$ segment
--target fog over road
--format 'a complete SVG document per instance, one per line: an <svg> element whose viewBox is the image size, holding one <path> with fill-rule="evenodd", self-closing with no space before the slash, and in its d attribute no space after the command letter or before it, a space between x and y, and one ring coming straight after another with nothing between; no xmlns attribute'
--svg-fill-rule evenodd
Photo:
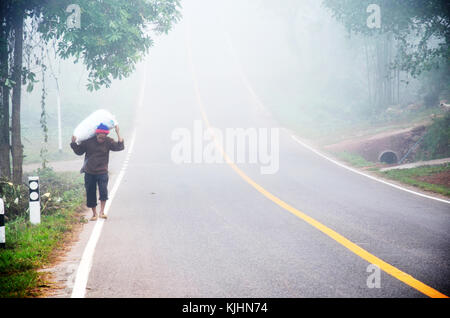
<svg viewBox="0 0 450 318"><path fill-rule="evenodd" d="M175 164L170 156L175 143L171 134L182 127L193 131L196 120L206 129L202 108L211 125L223 131L227 128L275 128L280 126L265 114L247 86L221 26L218 12L193 16L194 9L185 4L184 19L166 36L160 38L151 51L147 66L147 79L143 104L136 116L136 139L127 169L113 201L96 248L85 297L428 297L423 293L381 270L380 288L369 288L367 282L372 272L367 271L370 263L345 246L274 202L250 184L228 164L207 163ZM265 190L389 264L442 293L450 295L450 205L402 191L344 169L310 151L295 141L287 130L279 128L279 167L275 174L262 174L258 164L237 164L238 169ZM118 166L119 156L111 156Z"/></svg>

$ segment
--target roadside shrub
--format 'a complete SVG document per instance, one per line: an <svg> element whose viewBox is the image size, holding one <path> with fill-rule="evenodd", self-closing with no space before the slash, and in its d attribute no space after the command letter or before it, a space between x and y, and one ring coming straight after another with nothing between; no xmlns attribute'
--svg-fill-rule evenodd
<svg viewBox="0 0 450 318"><path fill-rule="evenodd" d="M434 119L434 123L430 126L424 138L416 155L415 160L430 160L443 158L450 157L450 114L448 111L444 117Z"/></svg>
<svg viewBox="0 0 450 318"><path fill-rule="evenodd" d="M24 185L15 185L8 179L3 176L0 180L0 197L4 200L5 213L6 221L12 220L18 217L23 216L26 214L28 207L28 188Z"/></svg>
<svg viewBox="0 0 450 318"><path fill-rule="evenodd" d="M41 214L46 215L50 215L65 207L69 204L72 204L73 198L81 198L83 189L82 177L74 173L56 173L50 168L40 169L30 174L25 175L23 184L19 185L15 185L9 180L5 178L0 178L0 197L4 200L6 221L12 221L19 217L25 217L28 215L29 203L28 194L29 196L28 179L29 175L39 176L40 180Z"/></svg>
<svg viewBox="0 0 450 318"><path fill-rule="evenodd" d="M430 92L424 96L424 103L426 107L434 107L438 105L439 105L439 94L435 92Z"/></svg>

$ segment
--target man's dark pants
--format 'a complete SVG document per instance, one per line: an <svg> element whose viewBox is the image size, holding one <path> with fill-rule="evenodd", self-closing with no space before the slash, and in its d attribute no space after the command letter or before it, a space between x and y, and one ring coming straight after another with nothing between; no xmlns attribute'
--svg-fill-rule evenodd
<svg viewBox="0 0 450 318"><path fill-rule="evenodd" d="M100 201L108 201L108 190L107 192L108 178L109 180L108 174L104 174L96 175L85 173L85 178L84 176L87 201L87 207L92 208L97 207L97 185L98 185L100 197Z"/></svg>

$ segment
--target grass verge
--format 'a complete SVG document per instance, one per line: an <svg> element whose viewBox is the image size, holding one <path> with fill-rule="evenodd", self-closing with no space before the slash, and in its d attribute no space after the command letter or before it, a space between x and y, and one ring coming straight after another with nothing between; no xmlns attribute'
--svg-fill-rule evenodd
<svg viewBox="0 0 450 318"><path fill-rule="evenodd" d="M44 266L50 264L58 249L62 248L66 237L75 225L81 223L80 214L84 196L82 179L78 173L66 173L62 174L46 171L40 181L42 185L51 183L55 194L58 198L57 208L49 209L49 202L42 202L41 223L37 225L30 225L27 213L18 216L6 222L6 248L0 251L0 297L31 297L40 296L39 288L44 285L44 274L37 271ZM58 193L58 184L70 184L70 188Z"/></svg>
<svg viewBox="0 0 450 318"><path fill-rule="evenodd" d="M431 183L418 179L421 177L432 177L442 173L450 172L450 164L443 164L445 165L431 166L423 166L415 168L409 169L398 169L386 171L380 171L378 172L381 176L401 182L410 185L418 187L425 190L430 191L441 194L445 196L450 197L450 189L447 185Z"/></svg>
<svg viewBox="0 0 450 318"><path fill-rule="evenodd" d="M347 152L336 152L332 154L351 166L373 172L384 178L398 181L404 184L414 186L424 190L440 194L445 196L450 197L450 187L449 187L442 183L442 179L447 178L441 174L450 172L450 164L431 166L424 166L408 169L397 169L385 171L380 171L380 167L375 163L367 161L359 155ZM433 182L426 181L428 180L433 180ZM425 176L427 180L423 180ZM441 175L440 178L436 176Z"/></svg>
<svg viewBox="0 0 450 318"><path fill-rule="evenodd" d="M375 163L365 160L362 156L344 151L345 152L339 152L333 153L333 155L355 167L363 168L373 168L375 165Z"/></svg>

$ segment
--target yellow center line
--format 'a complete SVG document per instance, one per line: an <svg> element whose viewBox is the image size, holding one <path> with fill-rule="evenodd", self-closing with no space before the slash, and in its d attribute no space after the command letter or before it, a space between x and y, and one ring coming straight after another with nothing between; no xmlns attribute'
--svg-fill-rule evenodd
<svg viewBox="0 0 450 318"><path fill-rule="evenodd" d="M377 265L383 271L422 293L432 298L448 298L448 296L425 284L406 273L375 256L335 231L302 212L275 196L253 180L237 167L224 150L221 144L215 139L217 147L221 152L228 165L244 180L264 196L279 206L301 219L328 236L357 255L371 264ZM186 37L188 52L189 62L191 69L196 96L202 117L208 128L212 128L206 114L204 104L200 92L195 68L193 62L189 35L187 32Z"/></svg>

